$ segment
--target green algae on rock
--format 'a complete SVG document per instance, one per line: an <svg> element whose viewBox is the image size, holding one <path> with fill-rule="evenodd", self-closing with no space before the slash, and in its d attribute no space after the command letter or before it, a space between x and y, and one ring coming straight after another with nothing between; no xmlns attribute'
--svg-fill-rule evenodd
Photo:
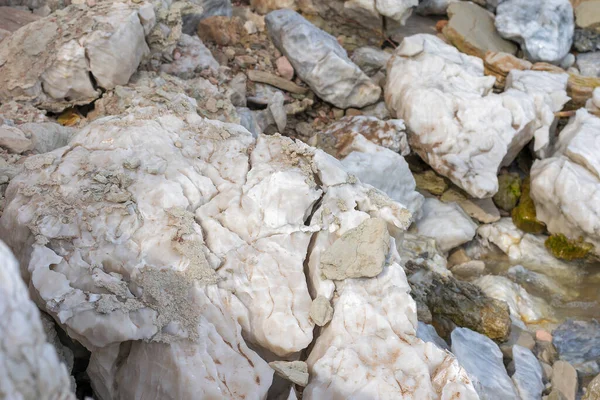
<svg viewBox="0 0 600 400"><path fill-rule="evenodd" d="M512 211L512 218L515 225L524 232L537 234L543 233L546 225L537 219L535 206L530 196L530 179L528 176L523 182L521 188L521 195L519 203Z"/></svg>
<svg viewBox="0 0 600 400"><path fill-rule="evenodd" d="M427 191L434 195L440 196L448 189L448 185L444 178L438 175L432 170L428 170L421 173L417 173L413 174L416 184L416 188Z"/></svg>
<svg viewBox="0 0 600 400"><path fill-rule="evenodd" d="M509 212L515 208L521 196L521 179L517 173L506 173L498 176L499 188L498 192L493 196L493 200L497 207Z"/></svg>
<svg viewBox="0 0 600 400"><path fill-rule="evenodd" d="M594 245L584 242L582 237L576 240L567 238L564 234L552 234L545 242L545 247L557 258L569 261L577 259L585 258L592 249Z"/></svg>

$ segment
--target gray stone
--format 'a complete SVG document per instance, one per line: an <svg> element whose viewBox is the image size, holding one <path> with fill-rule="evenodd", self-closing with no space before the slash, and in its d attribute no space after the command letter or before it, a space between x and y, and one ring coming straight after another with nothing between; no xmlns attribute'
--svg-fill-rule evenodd
<svg viewBox="0 0 600 400"><path fill-rule="evenodd" d="M446 350L450 351L450 347L448 345L438 334L435 328L431 325L419 321L417 327L416 336L425 342L433 343L440 348Z"/></svg>
<svg viewBox="0 0 600 400"><path fill-rule="evenodd" d="M263 131L257 119L256 112L245 107L237 107L236 110L237 113L240 118L240 124L245 128L256 138L260 133L261 135Z"/></svg>
<svg viewBox="0 0 600 400"><path fill-rule="evenodd" d="M572 365L565 361L558 361L553 365L552 382L553 391L557 391L564 395L567 400L575 400L578 387L578 383L577 372Z"/></svg>
<svg viewBox="0 0 600 400"><path fill-rule="evenodd" d="M179 54L179 58L175 59L172 63L161 65L161 70L169 74L177 76L183 79L187 79L194 78L196 73L206 69L210 69L216 72L219 68L219 64L214 58L211 52L203 43L197 35L189 36L191 35L182 34L178 42L176 50L177 54Z"/></svg>
<svg viewBox="0 0 600 400"><path fill-rule="evenodd" d="M595 375L600 373L600 324L597 320L583 321L567 320L552 332L553 342L557 349L561 360L565 360L575 367L582 375Z"/></svg>
<svg viewBox="0 0 600 400"><path fill-rule="evenodd" d="M502 354L496 343L487 337L471 330L463 328L457 328L451 333L452 347L452 352L474 382L474 385L480 397L490 400L499 400L514 399L518 398L517 392L515 387L508 375L504 366Z"/></svg>
<svg viewBox="0 0 600 400"><path fill-rule="evenodd" d="M360 108L377 102L381 94L381 88L373 83L348 57L345 50L340 46L335 37L317 28L297 13L291 10L277 10L268 14L265 19L269 35L276 47L287 57L299 77L310 86L317 96L339 108L345 109L351 107Z"/></svg>
<svg viewBox="0 0 600 400"><path fill-rule="evenodd" d="M513 358L515 365L515 374L511 377L520 396L520 400L539 400L544 389L542 368L539 362L530 349L517 345L513 346Z"/></svg>
<svg viewBox="0 0 600 400"><path fill-rule="evenodd" d="M283 92L277 91L273 96L269 102L268 108L272 115L276 125L280 133L283 133L287 123L287 116L286 111L284 107L284 97Z"/></svg>
<svg viewBox="0 0 600 400"><path fill-rule="evenodd" d="M581 75L588 76L596 77L600 77L600 51L598 52L582 53L577 56L577 66Z"/></svg>
<svg viewBox="0 0 600 400"><path fill-rule="evenodd" d="M569 51L573 42L574 26L573 10L569 0L546 0L542 1L520 0L504 0L497 6L495 25L502 37L519 42L527 58L532 61L541 61L559 64Z"/></svg>
<svg viewBox="0 0 600 400"><path fill-rule="evenodd" d="M485 270L486 265L484 261L478 260L473 260L460 264L454 265L451 269L453 274L463 278L477 277L482 275Z"/></svg>
<svg viewBox="0 0 600 400"><path fill-rule="evenodd" d="M515 44L502 38L497 31L494 24L494 15L485 9L475 4L468 2L457 2L449 5L448 9L449 21L443 29L444 35L460 50L465 53L483 58L488 51L512 54L516 54L518 48Z"/></svg>
<svg viewBox="0 0 600 400"><path fill-rule="evenodd" d="M31 149L32 147L32 142L25 135L21 130L15 127L5 125L0 127L0 147L7 149L10 152L19 154Z"/></svg>
<svg viewBox="0 0 600 400"><path fill-rule="evenodd" d="M301 386L307 386L309 377L308 371L308 367L306 363L302 361L275 361L269 363L269 366L280 376L292 382Z"/></svg>
<svg viewBox="0 0 600 400"><path fill-rule="evenodd" d="M343 280L347 278L375 277L382 272L390 247L390 237L386 222L379 218L369 218L362 222L359 226L348 231L335 241L321 256L321 270L326 279Z"/></svg>
<svg viewBox="0 0 600 400"><path fill-rule="evenodd" d="M195 35L199 22L204 19L213 16L221 16L232 17L232 5L230 0L190 0L190 2L202 7L203 12L200 14L197 13L184 15L182 19L183 21L183 33L190 35Z"/></svg>
<svg viewBox="0 0 600 400"><path fill-rule="evenodd" d="M247 103L246 102L246 92L247 94L246 83L247 79L245 74L242 72L240 72L232 78L232 79L229 83L231 90L230 95L230 99L233 105L237 107L245 107Z"/></svg>
<svg viewBox="0 0 600 400"><path fill-rule="evenodd" d="M447 11L448 6L453 3L460 0L421 0L417 8L416 9L416 13L424 16L431 15L445 15Z"/></svg>
<svg viewBox="0 0 600 400"><path fill-rule="evenodd" d="M600 50L600 33L593 31L581 29L575 29L574 38L574 46L578 52L590 52Z"/></svg>
<svg viewBox="0 0 600 400"><path fill-rule="evenodd" d="M526 288L536 292L543 293L552 297L560 299L564 301L572 301L577 297L578 293L572 289L564 286L555 280L544 274L528 270L521 265L515 265L507 270L507 275L510 279Z"/></svg>
<svg viewBox="0 0 600 400"><path fill-rule="evenodd" d="M364 73L371 77L381 70L385 68L387 62L391 56L391 54L380 49L372 47L362 47L355 50L350 58Z"/></svg>
<svg viewBox="0 0 600 400"><path fill-rule="evenodd" d="M318 295L316 299L315 298L311 304L309 314L310 318L314 321L316 325L321 326L325 326L332 319L333 315L333 309L328 299L322 295Z"/></svg>

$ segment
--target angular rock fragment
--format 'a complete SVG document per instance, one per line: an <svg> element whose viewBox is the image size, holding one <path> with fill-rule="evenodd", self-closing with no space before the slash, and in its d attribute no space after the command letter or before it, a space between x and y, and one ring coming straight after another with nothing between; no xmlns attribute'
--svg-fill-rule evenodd
<svg viewBox="0 0 600 400"><path fill-rule="evenodd" d="M567 400L574 400L577 398L578 386L578 380L577 371L568 362L560 360L553 365L552 382L553 392L558 392Z"/></svg>
<svg viewBox="0 0 600 400"><path fill-rule="evenodd" d="M596 77L600 77L600 52L593 52L591 53L582 53L577 55L577 66L581 75L585 76Z"/></svg>
<svg viewBox="0 0 600 400"><path fill-rule="evenodd" d="M460 1L450 4L447 10L449 17L449 22L443 27L443 33L448 40L462 52L474 56L484 58L488 52L499 52L511 54L516 54L517 50L517 46L501 37L496 30L494 23L494 15L485 9L473 3Z"/></svg>
<svg viewBox="0 0 600 400"><path fill-rule="evenodd" d="M333 313L333 308L332 308L329 300L323 296L319 295L316 299L314 299L311 305L309 316L310 316L317 326L324 326L332 319Z"/></svg>
<svg viewBox="0 0 600 400"><path fill-rule="evenodd" d="M219 65L212 55L210 51L197 36L190 36L183 33L175 50L178 57L171 64L162 64L161 70L167 73L186 79L194 76L194 72L199 72L205 69L210 69L217 72Z"/></svg>
<svg viewBox="0 0 600 400"><path fill-rule="evenodd" d="M375 218L364 220L359 226L346 232L338 239L321 256L321 271L327 279L336 280L343 280L349 278L374 277L380 274L383 269L386 258L389 251L390 239L385 221Z"/></svg>
<svg viewBox="0 0 600 400"><path fill-rule="evenodd" d="M516 389L508 375L502 361L502 353L496 344L490 339L476 332L463 328L456 328L452 333L451 337L452 341L452 351L474 382L474 386L480 397L492 400L514 399L519 398Z"/></svg>
<svg viewBox="0 0 600 400"><path fill-rule="evenodd" d="M497 29L504 38L519 42L527 58L531 61L541 61L559 64L568 53L573 42L574 22L573 10L569 0L551 0L539 1L517 0L504 0L497 6L495 23Z"/></svg>
<svg viewBox="0 0 600 400"><path fill-rule="evenodd" d="M532 63L517 57L511 54L499 52L488 52L484 57L484 69L486 75L493 75L496 79L494 86L499 89L504 89L507 75L513 70L528 70L532 68Z"/></svg>
<svg viewBox="0 0 600 400"><path fill-rule="evenodd" d="M442 349L450 351L450 347L448 345L437 333L433 326L419 321L416 333L417 337L425 342L429 342L433 343Z"/></svg>
<svg viewBox="0 0 600 400"><path fill-rule="evenodd" d="M307 386L309 378L307 363L300 361L285 362L287 361L275 361L270 363L269 362L269 366L274 369L277 374L294 383L301 386Z"/></svg>
<svg viewBox="0 0 600 400"><path fill-rule="evenodd" d="M600 255L600 235L598 235L600 220L595 217L597 204L595 200L600 184L600 165L597 152L600 135L600 119L591 115L584 109L579 109L576 115L562 131L556 144L556 150L551 157L534 163L531 172L531 194L539 220L546 224L549 232L557 234L562 233L569 239L576 240L580 238L594 245L594 252Z"/></svg>
<svg viewBox="0 0 600 400"><path fill-rule="evenodd" d="M404 120L409 130L409 142L413 150L437 172L449 178L468 193L477 198L491 197L498 190L497 173L500 166L509 164L523 147L533 137L535 122L535 105L532 97L520 91L512 89L499 95L490 93L495 79L483 75L483 64L480 59L459 53L455 48L430 35L415 35L404 40L388 64L388 78L385 91L386 104L396 115Z"/></svg>
<svg viewBox="0 0 600 400"><path fill-rule="evenodd" d="M4 243L0 242L0 257L2 265L0 269L0 307L3 317L0 323L0 394L7 399L29 399L52 400L56 399L75 400L75 395L70 391L69 376L65 365L60 362L56 352L51 344L47 343L38 308L30 299L26 287L21 279L18 264L8 248Z"/></svg>
<svg viewBox="0 0 600 400"><path fill-rule="evenodd" d="M381 89L370 80L348 57L345 50L341 47L334 37L317 28L297 13L290 10L278 10L269 13L265 19L270 38L278 49L286 56L294 68L298 76L309 85L316 95L339 108L355 107L360 108L375 103L381 95Z"/></svg>
<svg viewBox="0 0 600 400"><path fill-rule="evenodd" d="M443 193L440 199L444 203L455 202L462 208L465 213L474 219L483 223L490 223L498 221L501 218L498 210L491 199L472 199L465 195L461 191L454 189L449 189Z"/></svg>
<svg viewBox="0 0 600 400"><path fill-rule="evenodd" d="M364 72L369 76L372 76L381 70L385 68L387 62L391 56L391 54L382 50L372 47L362 47L355 50L351 56L351 60Z"/></svg>
<svg viewBox="0 0 600 400"><path fill-rule="evenodd" d="M541 398L544 387L542 375L542 368L539 361L529 349L516 344L513 348L513 358L515 365L515 373L512 377L513 382L521 399L524 400L535 400Z"/></svg>
<svg viewBox="0 0 600 400"><path fill-rule="evenodd" d="M498 176L499 185L499 189L493 198L494 203L500 208L506 211L512 211L516 206L521 196L521 179L518 173L504 173Z"/></svg>
<svg viewBox="0 0 600 400"><path fill-rule="evenodd" d="M419 220L415 222L416 231L419 235L434 238L440 251L446 252L472 239L475 235L477 226L465 212L455 203L444 203L434 198L426 198L423 207L423 213Z"/></svg>
<svg viewBox="0 0 600 400"><path fill-rule="evenodd" d="M142 58L149 50L145 40L145 32L152 27L154 14L150 5L142 5L114 2L102 2L93 7L81 6L71 6L53 15L28 24L0 43L0 101L28 101L41 108L56 112L64 109L73 104L87 104L101 95L97 88L112 89L116 86L126 84L139 65ZM31 66L23 71L23 65Z"/></svg>
<svg viewBox="0 0 600 400"><path fill-rule="evenodd" d="M584 376L594 375L600 373L600 349L598 345L600 341L600 324L597 320L585 321L580 321L569 319L552 332L552 341L559 353L560 359L568 362Z"/></svg>

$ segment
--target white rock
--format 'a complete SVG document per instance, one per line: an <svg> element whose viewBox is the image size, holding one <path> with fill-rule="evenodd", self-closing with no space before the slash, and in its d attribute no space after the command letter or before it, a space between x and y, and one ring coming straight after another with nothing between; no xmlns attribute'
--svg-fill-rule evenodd
<svg viewBox="0 0 600 400"><path fill-rule="evenodd" d="M568 53L572 45L574 32L574 21L573 8L569 0L548 0L540 1L518 0L504 0L497 6L495 23L498 31L505 38L519 42L527 58L531 61L542 61L560 64L562 60Z"/></svg>
<svg viewBox="0 0 600 400"><path fill-rule="evenodd" d="M510 164L516 155L533 136L535 125L535 106L532 97L520 91L512 89L498 95L491 93L495 78L490 76L484 76L483 63L481 59L463 54L433 35L420 34L405 38L388 64L385 98L389 108L398 117L403 119L408 129L411 148L439 173L447 177L474 197L479 198L491 197L498 189L497 173L500 166Z"/></svg>
<svg viewBox="0 0 600 400"><path fill-rule="evenodd" d="M416 332L417 337L425 342L433 343L441 349L450 351L450 347L448 345L437 333L437 332L433 326L419 321L418 326Z"/></svg>
<svg viewBox="0 0 600 400"><path fill-rule="evenodd" d="M473 282L481 288L486 295L492 298L506 302L512 315L519 318L527 324L543 323L554 319L554 311L543 299L529 294L526 290L519 285L506 278L501 276L488 275L477 279Z"/></svg>
<svg viewBox="0 0 600 400"><path fill-rule="evenodd" d="M577 66L579 71L581 75L595 77L600 77L600 52L591 52L589 53L581 53L577 55Z"/></svg>
<svg viewBox="0 0 600 400"><path fill-rule="evenodd" d="M265 19L270 38L278 49L287 57L299 77L309 85L316 95L339 108L355 107L360 108L377 102L381 94L381 88L374 84L348 57L345 51L333 36L317 28L297 13L291 10L282 9L274 11L268 14Z"/></svg>
<svg viewBox="0 0 600 400"><path fill-rule="evenodd" d="M598 87L596 88L595 88L592 94L592 98L588 99L586 103L585 108L589 111L597 115L600 115L600 88Z"/></svg>
<svg viewBox="0 0 600 400"><path fill-rule="evenodd" d="M534 163L531 172L531 196L536 206L537 219L545 223L550 233L561 233L572 239L582 238L595 246L595 252L600 254L600 217L599 193L600 183L600 119L590 114L584 109L580 109L561 133L555 147L556 151L551 157Z"/></svg>
<svg viewBox="0 0 600 400"><path fill-rule="evenodd" d="M88 104L102 93L94 87L94 81L100 88L109 89L126 84L148 51L144 36L147 25L141 13L148 11L148 6L116 2L101 2L93 7L81 6L71 6L52 15L27 25L0 43L0 101L5 102L9 100L29 101L39 107L53 111L60 111L72 104ZM30 65L24 75L22 65Z"/></svg>
<svg viewBox="0 0 600 400"><path fill-rule="evenodd" d="M546 236L529 234L522 231L515 226L511 218L502 218L500 221L490 224L480 226L477 232L479 236L486 242L494 245L507 254L511 262L520 264L529 270L544 274L563 282L573 284L580 281L582 277L581 271L575 266L557 259L546 249L545 244Z"/></svg>
<svg viewBox="0 0 600 400"><path fill-rule="evenodd" d="M285 362L287 361L275 361L268 364L277 374L294 383L301 386L307 386L309 378L307 363L300 361Z"/></svg>
<svg viewBox="0 0 600 400"><path fill-rule="evenodd" d="M336 284L337 297L335 301L333 320L324 328L307 360L311 376L309 384L303 392L304 399L399 398L408 396L416 399L429 398L449 399L454 396L466 399L477 399L476 394L465 372L458 364L452 355L440 349L432 343L425 343L415 337L415 329L417 325L415 304L408 294L409 288L403 269L397 263L397 254L378 277L370 279L348 279Z"/></svg>
<svg viewBox="0 0 600 400"><path fill-rule="evenodd" d="M541 159L551 154L551 147L555 140L557 119L554 114L562 109L565 104L570 100L566 92L569 74L556 74L543 71L539 71L527 70L523 71L514 69L507 76L505 87L507 89L513 88L529 94L532 96L535 102L536 116L536 124L534 136L534 143L533 150Z"/></svg>
<svg viewBox="0 0 600 400"><path fill-rule="evenodd" d="M467 372L473 381L480 398L491 400L498 400L515 399L519 398L516 390L504 367L502 353L497 344L490 339L483 335L466 328L457 328L452 331L451 337L452 343L452 352Z"/></svg>
<svg viewBox="0 0 600 400"><path fill-rule="evenodd" d="M515 367L515 374L511 377L522 400L537 400L541 398L544 387L541 364L533 353L528 349L519 345L515 345L512 350Z"/></svg>
<svg viewBox="0 0 600 400"><path fill-rule="evenodd" d="M184 78L193 77L195 72L199 72L205 69L210 69L216 72L219 68L219 63L215 60L210 51L203 43L197 35L191 36L182 33L175 51L178 56L172 63L161 65L161 71Z"/></svg>
<svg viewBox="0 0 600 400"><path fill-rule="evenodd" d="M458 246L471 240L475 235L477 226L465 212L455 203L444 203L434 198L426 198L423 205L421 218L415 222L416 232L420 235L435 239L438 249L444 253Z"/></svg>
<svg viewBox="0 0 600 400"><path fill-rule="evenodd" d="M0 147L4 148L10 152L19 154L31 149L33 145L30 139L29 140L19 128L11 126L3 125L0 128Z"/></svg>
<svg viewBox="0 0 600 400"><path fill-rule="evenodd" d="M0 324L0 393L4 399L29 399L52 400L57 399L74 400L75 396L70 390L69 375L65 366L61 363L53 346L47 343L39 312L34 303L29 298L27 289L20 277L19 267L14 257L6 245L0 241L0 257L2 265L0 269L0 310L2 317Z"/></svg>

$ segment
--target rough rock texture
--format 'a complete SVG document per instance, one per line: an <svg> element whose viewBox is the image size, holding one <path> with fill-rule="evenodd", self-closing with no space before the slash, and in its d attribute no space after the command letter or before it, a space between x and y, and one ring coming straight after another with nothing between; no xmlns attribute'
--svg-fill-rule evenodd
<svg viewBox="0 0 600 400"><path fill-rule="evenodd" d="M574 38L574 46L577 51L582 52L591 52L595 51L600 50L600 33L593 31L581 29L575 29Z"/></svg>
<svg viewBox="0 0 600 400"><path fill-rule="evenodd" d="M183 32L189 35L194 34L197 28L199 22L209 17L216 16L232 17L232 5L230 0L190 0L190 2L200 7L198 12L187 13L182 15L183 27Z"/></svg>
<svg viewBox="0 0 600 400"><path fill-rule="evenodd" d="M281 361L270 362L269 365L279 375L292 382L301 386L306 386L309 379L308 368L306 363L301 361L293 361L291 362Z"/></svg>
<svg viewBox="0 0 600 400"><path fill-rule="evenodd" d="M381 89L370 80L348 57L345 50L341 47L334 37L317 28L297 13L291 10L279 10L269 13L265 19L270 38L278 49L287 57L299 77L310 86L317 96L339 108L355 107L360 108L377 102L381 94Z"/></svg>
<svg viewBox="0 0 600 400"><path fill-rule="evenodd" d="M325 278L335 280L342 280L350 278L375 277L382 272L390 246L390 238L385 221L375 218L364 220L358 227L349 230L333 243L321 256L321 271Z"/></svg>
<svg viewBox="0 0 600 400"><path fill-rule="evenodd" d="M444 36L455 46L462 52L477 57L484 58L487 52L501 52L511 54L516 54L518 48L515 44L502 38L496 30L494 23L494 15L485 9L473 3L460 1L450 4L447 10L450 18L448 24L444 25L443 32Z"/></svg>
<svg viewBox="0 0 600 400"><path fill-rule="evenodd" d="M577 369L582 374L588 376L600 373L600 348L598 344L600 343L600 324L597 320L585 321L567 320L552 332L553 342L557 349L561 359L567 361Z"/></svg>
<svg viewBox="0 0 600 400"><path fill-rule="evenodd" d="M500 89L504 89L507 75L513 70L530 70L533 64L526 60L517 57L511 54L499 52L489 52L483 57L485 74L494 76L496 80L494 87Z"/></svg>
<svg viewBox="0 0 600 400"><path fill-rule="evenodd" d="M0 257L2 265L0 269L0 311L3 315L0 325L0 398L7 399L74 400L75 396L70 391L69 376L65 365L61 363L53 346L47 342L41 320L39 311L29 297L27 289L20 277L19 267L13 255L4 243L0 241Z"/></svg>
<svg viewBox="0 0 600 400"><path fill-rule="evenodd" d="M503 303L487 296L475 285L455 279L451 276L442 276L439 272L427 271L412 260L405 265L411 287L411 294L417 303L428 310L429 320L433 317L441 317L449 320L457 326L471 329L494 339L504 340L509 336L511 323L508 307Z"/></svg>
<svg viewBox="0 0 600 400"><path fill-rule="evenodd" d="M477 226L465 212L455 203L444 203L434 198L427 198L423 204L422 215L415 223L416 231L419 235L434 238L440 251L446 252L458 246L471 240L475 235Z"/></svg>
<svg viewBox="0 0 600 400"><path fill-rule="evenodd" d="M388 64L388 79L386 84L385 95L387 105L398 117L403 119L408 129L411 148L439 173L447 177L471 195L478 198L490 197L498 190L497 173L500 165L507 165L533 136L535 124L535 105L532 97L520 91L512 89L499 95L491 93L495 78L485 76L481 59L462 54L436 37L429 35L415 35L404 40Z"/></svg>
<svg viewBox="0 0 600 400"><path fill-rule="evenodd" d="M594 52L590 53L582 53L577 55L577 66L581 75L593 77L600 77L600 52Z"/></svg>
<svg viewBox="0 0 600 400"><path fill-rule="evenodd" d="M317 298L313 300L309 313L310 317L317 326L325 326L332 319L333 313L333 309L331 305L329 300L323 296L319 295Z"/></svg>
<svg viewBox="0 0 600 400"><path fill-rule="evenodd" d="M521 179L518 173L504 173L498 176L499 185L499 189L493 198L494 203L500 208L508 212L515 208L521 196Z"/></svg>
<svg viewBox="0 0 600 400"><path fill-rule="evenodd" d="M568 53L573 42L574 24L573 10L569 0L548 0L540 1L518 0L504 0L498 6L496 12L496 27L504 38L519 42L527 58L531 61L541 61L559 64Z"/></svg>
<svg viewBox="0 0 600 400"><path fill-rule="evenodd" d="M161 65L161 70L167 73L186 79L194 76L194 72L200 72L205 69L210 69L216 72L219 68L219 64L214 58L209 50L196 35L192 36L182 34L175 51L176 59L171 63Z"/></svg>
<svg viewBox="0 0 600 400"><path fill-rule="evenodd" d="M488 275L477 279L474 283L481 288L486 295L497 300L505 302L508 306L512 315L520 319L527 324L541 323L554 320L554 314L553 309L541 298L531 295L519 285L506 278L501 276Z"/></svg>
<svg viewBox="0 0 600 400"><path fill-rule="evenodd" d="M451 337L452 341L452 352L457 358L474 382L474 386L481 398L492 400L516 399L518 396L516 389L508 375L502 361L502 354L497 344L487 337L471 330L463 328L456 328L452 333Z"/></svg>
<svg viewBox="0 0 600 400"><path fill-rule="evenodd" d="M550 233L561 233L570 239L576 240L581 237L595 246L595 252L600 254L600 220L595 216L599 214L597 198L600 185L600 162L598 158L598 142L600 138L600 119L591 115L584 109L580 109L576 115L562 131L556 144L556 150L551 157L534 163L531 172L531 195L536 207L537 218L545 223Z"/></svg>
<svg viewBox="0 0 600 400"><path fill-rule="evenodd" d="M512 350L513 358L515 365L515 374L511 377L516 388L521 400L536 400L541 398L544 387L542 372L542 368L540 363L531 350L516 344Z"/></svg>
<svg viewBox="0 0 600 400"><path fill-rule="evenodd" d="M483 225L478 228L478 235L486 242L496 246L507 255L512 262L520 264L529 270L547 275L565 283L571 284L579 281L583 278L580 270L573 265L557 259L547 250L544 244L546 237L541 235L537 235L525 233L517 228L510 218L503 218L499 221L491 224Z"/></svg>
<svg viewBox="0 0 600 400"><path fill-rule="evenodd" d="M455 397L474 400L477 396L464 370L458 365L453 356L431 343L425 343L414 336L417 324L415 306L408 293L409 289L403 270L397 263L398 257L392 251L390 263L378 277L371 279L350 279L336 284L337 297L334 303L334 318L320 335L307 361L311 375L311 379L303 394L303 398L312 399L385 398L400 398L407 395L416 398L434 398L449 399Z"/></svg>
<svg viewBox="0 0 600 400"><path fill-rule="evenodd" d="M583 397L582 396L582 400L595 400L600 399L600 375L597 375L588 385L585 393Z"/></svg>
<svg viewBox="0 0 600 400"><path fill-rule="evenodd" d="M351 60L364 72L369 76L373 76L382 69L385 69L386 64L391 56L391 54L383 50L372 47L362 47L357 49L352 53Z"/></svg>
<svg viewBox="0 0 600 400"><path fill-rule="evenodd" d="M149 50L144 37L154 24L154 11L148 3L142 5L114 2L101 2L93 7L71 6L52 15L27 25L0 43L0 101L5 102L9 100L28 101L39 107L52 111L60 111L72 104L87 104L101 95L97 88L110 89L127 82ZM30 66L23 70L24 65Z"/></svg>
<svg viewBox="0 0 600 400"><path fill-rule="evenodd" d="M505 85L506 89L513 88L529 94L533 97L535 103L536 115L536 121L533 150L538 157L543 158L550 155L552 146L556 139L556 125L557 119L554 114L562 110L563 106L571 99L567 96L567 86L569 78L569 74L555 74L548 72L526 70L528 71L514 70L508 74Z"/></svg>

